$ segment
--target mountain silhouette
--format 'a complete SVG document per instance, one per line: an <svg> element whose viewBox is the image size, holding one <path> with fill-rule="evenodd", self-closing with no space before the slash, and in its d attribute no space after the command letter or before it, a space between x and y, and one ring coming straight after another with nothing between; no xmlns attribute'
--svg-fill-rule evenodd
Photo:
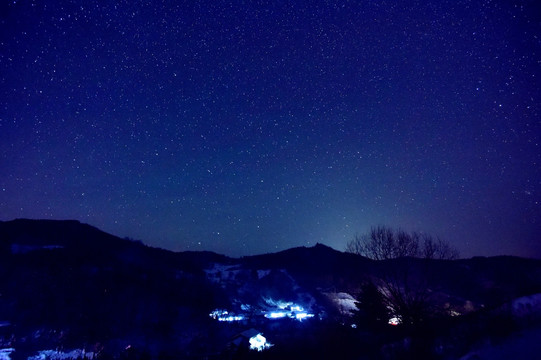
<svg viewBox="0 0 541 360"><path fill-rule="evenodd" d="M427 297L427 308L444 310L461 316L429 321L440 343L451 342L449 333L461 328L466 335L473 328L480 334L473 337L493 336L489 322L504 319L510 330L537 325L535 295L541 293L541 260L513 257L481 257L449 261L406 258L387 261L374 261L361 256L338 251L322 244L311 247L297 247L275 253L233 258L210 252L174 252L147 246L141 242L117 237L77 221L64 221L19 219L0 223L0 346L16 350L11 357L23 358L45 349L80 348L102 358L167 358L234 358L240 354L232 353L230 339L250 328L260 328L274 343L265 356L287 358L310 355L314 358L328 356L330 351L341 351L345 358L354 358L364 351L378 357L390 342L411 338L407 330L364 328L364 339L349 325L364 326L354 303L360 299L364 284L389 282L388 274L405 274L388 270L407 270L411 280L406 285L419 287ZM217 309L236 315L241 321L223 324L208 315ZM464 353L472 344L464 340L453 345L449 353ZM516 318L517 299L530 305L522 308L520 318ZM268 320L274 316L283 316L286 320ZM294 321L303 316L308 320ZM256 356L251 351L245 356Z"/></svg>

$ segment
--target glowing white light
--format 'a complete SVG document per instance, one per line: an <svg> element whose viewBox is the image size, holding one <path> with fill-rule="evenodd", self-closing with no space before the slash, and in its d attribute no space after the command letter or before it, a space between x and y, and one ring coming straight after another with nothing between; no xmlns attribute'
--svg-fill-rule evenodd
<svg viewBox="0 0 541 360"><path fill-rule="evenodd" d="M214 319L222 322L224 321L226 322L241 321L245 319L244 315L230 315L228 311L224 310L215 310L209 314L210 317Z"/></svg>
<svg viewBox="0 0 541 360"><path fill-rule="evenodd" d="M285 312L270 312L270 313L265 315L265 317L273 319L283 318L287 316L287 313Z"/></svg>
<svg viewBox="0 0 541 360"><path fill-rule="evenodd" d="M219 321L233 322L234 321L240 321L244 320L244 316L240 315L236 315L238 316L219 317L218 320Z"/></svg>
<svg viewBox="0 0 541 360"><path fill-rule="evenodd" d="M289 302L286 302L278 301L277 305L278 307L279 308L283 310L284 309L285 309L291 305L293 304Z"/></svg>
<svg viewBox="0 0 541 360"><path fill-rule="evenodd" d="M295 314L295 318L300 321L301 321L306 318L314 317L314 314L310 314L302 312L301 313L297 313Z"/></svg>
<svg viewBox="0 0 541 360"><path fill-rule="evenodd" d="M212 318L215 319L217 319L223 316L228 314L228 311L224 310L220 310L218 309L213 311L208 315Z"/></svg>
<svg viewBox="0 0 541 360"><path fill-rule="evenodd" d="M397 317L392 317L394 318L390 318L388 322L391 325L396 326L400 324L401 322L401 320Z"/></svg>
<svg viewBox="0 0 541 360"><path fill-rule="evenodd" d="M299 312L303 311L303 308L302 307L298 305L294 305L293 307L293 304L290 308L292 312L293 311Z"/></svg>
<svg viewBox="0 0 541 360"><path fill-rule="evenodd" d="M272 345L265 340L267 339L260 334L257 334L249 339L250 346L250 350L253 350L262 351L271 347Z"/></svg>

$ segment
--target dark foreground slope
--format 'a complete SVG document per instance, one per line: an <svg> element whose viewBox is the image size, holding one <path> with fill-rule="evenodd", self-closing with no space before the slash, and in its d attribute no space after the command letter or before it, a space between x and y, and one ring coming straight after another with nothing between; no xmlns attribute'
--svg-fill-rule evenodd
<svg viewBox="0 0 541 360"><path fill-rule="evenodd" d="M207 282L203 269L208 262L227 261L225 257L210 253L177 254L167 251L147 247L140 243L114 237L90 226L73 221L40 221L17 220L0 224L0 320L12 325L3 329L4 335L15 335L17 345L24 338L39 336L35 341L25 341L22 348L40 346L41 340L54 346L78 346L113 340L118 342L114 350L127 346L131 339L145 338L144 343L170 348L168 343L162 344L162 339L166 339L177 348L183 337L190 338L190 334L205 330L201 327L208 321L207 310L213 306L213 299L223 297L219 289Z"/></svg>
<svg viewBox="0 0 541 360"><path fill-rule="evenodd" d="M541 261L511 257L480 258L452 261L424 261L416 259L401 259L389 262L377 262L354 255L340 252L320 244L310 248L295 248L277 253L234 259L208 252L189 252L177 253L145 246L141 243L116 237L76 221L15 220L0 223L0 349L11 349L11 359L22 359L46 349L81 349L99 358L320 358L395 358L416 355L440 358L457 358L473 350L477 343L483 344L537 328L541 322L541 304L536 303L541 292ZM408 286L417 286L426 294L430 309L439 309L419 327L368 326L355 310L355 300L360 299L362 285L368 283L381 284L389 280L387 274L402 274L405 268L408 274ZM236 336L249 328L260 331L275 345L265 352L249 351ZM236 315L240 320L231 322L214 320L208 314L217 309ZM283 313L284 318L272 319L278 313ZM443 312L457 316L443 317ZM302 314L306 319L297 322Z"/></svg>

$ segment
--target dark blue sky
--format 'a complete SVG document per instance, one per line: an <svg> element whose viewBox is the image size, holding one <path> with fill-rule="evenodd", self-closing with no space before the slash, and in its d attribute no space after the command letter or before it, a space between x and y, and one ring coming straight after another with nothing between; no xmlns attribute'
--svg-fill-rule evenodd
<svg viewBox="0 0 541 360"><path fill-rule="evenodd" d="M536 1L330 1L320 2L264 1L94 1L18 0L2 5L0 19L0 219L27 218L76 219L117 235L140 239L148 244L175 250L210 250L235 256L254 254L321 242L341 250L352 236L380 224L437 234L457 247L463 256L507 254L541 257L541 126L540 115L541 13Z"/></svg>

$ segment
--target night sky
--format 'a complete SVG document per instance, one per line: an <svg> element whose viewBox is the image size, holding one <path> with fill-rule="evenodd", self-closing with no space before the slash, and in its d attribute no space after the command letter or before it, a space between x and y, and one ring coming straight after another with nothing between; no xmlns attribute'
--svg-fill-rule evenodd
<svg viewBox="0 0 541 360"><path fill-rule="evenodd" d="M536 0L432 1L172 1L14 0L0 7L0 221L18 218L75 219L119 236L139 239L147 244L174 250L209 250L236 257L323 243L342 251L351 237L378 225L428 232L456 245L463 257L504 254L541 257L541 11Z"/></svg>

